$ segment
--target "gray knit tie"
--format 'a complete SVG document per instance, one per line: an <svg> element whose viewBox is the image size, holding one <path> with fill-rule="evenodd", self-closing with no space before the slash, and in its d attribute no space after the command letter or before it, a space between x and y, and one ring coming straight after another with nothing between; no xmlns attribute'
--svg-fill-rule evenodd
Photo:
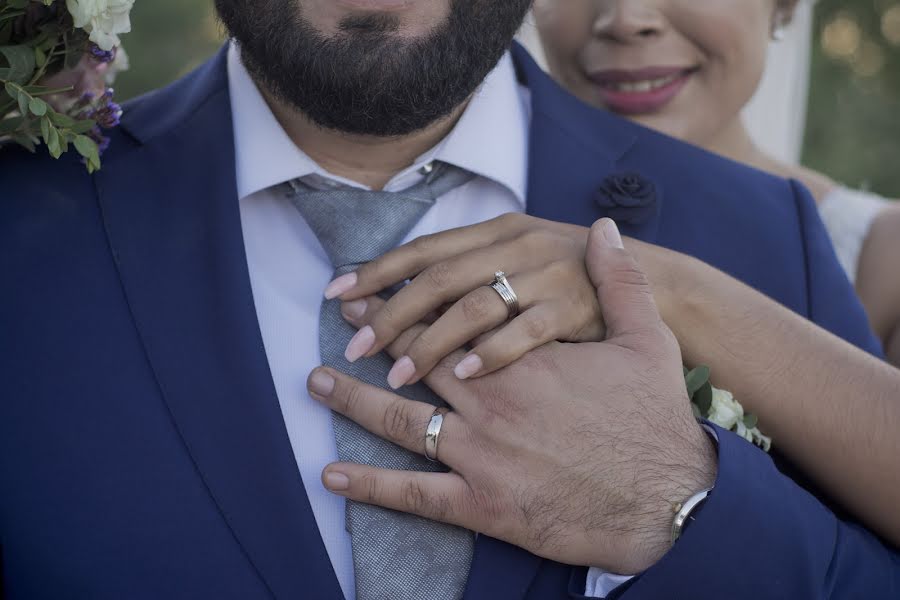
<svg viewBox="0 0 900 600"><path fill-rule="evenodd" d="M468 530L365 504L347 501L346 527L351 537L358 600L458 600L463 594L473 553L474 535ZM319 191L298 180L291 182L291 199L326 251L335 269L335 277L342 275L398 246L439 197L469 181L473 174L445 164L437 163L422 182L402 192L382 192L343 187ZM333 426L340 460L391 469L422 471L437 471L441 466L371 434L342 415L333 414ZM385 353L352 364L346 361L343 352L356 330L342 318L339 300L323 301L320 314L320 350L323 363L369 384L385 388L392 361ZM405 397L439 406L444 402L422 383L402 389L400 393Z"/></svg>

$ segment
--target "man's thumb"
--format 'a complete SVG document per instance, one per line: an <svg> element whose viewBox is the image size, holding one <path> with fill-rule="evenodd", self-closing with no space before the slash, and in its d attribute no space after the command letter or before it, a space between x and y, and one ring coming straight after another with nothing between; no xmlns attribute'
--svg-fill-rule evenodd
<svg viewBox="0 0 900 600"><path fill-rule="evenodd" d="M586 255L587 271L597 291L597 296L608 331L608 337L613 338L635 331L657 326L661 321L647 276L639 267L634 257L624 248L618 228L612 219L604 218L594 223L589 234Z"/></svg>

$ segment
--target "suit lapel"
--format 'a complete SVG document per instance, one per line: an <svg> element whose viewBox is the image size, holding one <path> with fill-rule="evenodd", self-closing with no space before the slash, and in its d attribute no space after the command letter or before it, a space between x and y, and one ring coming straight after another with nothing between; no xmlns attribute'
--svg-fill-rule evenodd
<svg viewBox="0 0 900 600"><path fill-rule="evenodd" d="M333 598L342 596L311 511L283 422L257 322L244 250L235 182L234 150L224 51L198 73L143 101L126 114L122 127L140 143L136 149L107 163L97 180L107 232L130 308L164 399L202 479L237 540L276 598Z"/></svg>
<svg viewBox="0 0 900 600"><path fill-rule="evenodd" d="M561 88L545 74L522 47L516 44L513 53L519 79L530 90L532 102L532 120L529 141L529 158L528 213L539 218L588 226L605 215L593 198L607 176L628 171L627 154L636 147L639 129L626 121L585 104ZM623 234L647 241L655 240L659 225L659 211L655 218L639 225L620 224ZM661 203L661 190L657 188L658 203Z"/></svg>

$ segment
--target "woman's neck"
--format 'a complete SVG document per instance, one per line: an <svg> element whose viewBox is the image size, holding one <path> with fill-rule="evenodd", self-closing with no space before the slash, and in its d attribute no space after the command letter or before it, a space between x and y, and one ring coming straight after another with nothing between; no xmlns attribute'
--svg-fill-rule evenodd
<svg viewBox="0 0 900 600"><path fill-rule="evenodd" d="M810 189L817 202L821 202L837 185L833 180L821 174L801 166L782 162L766 153L758 147L749 134L741 118L738 116L726 127L721 130L711 139L704 144L705 149L763 171L785 178L798 180Z"/></svg>

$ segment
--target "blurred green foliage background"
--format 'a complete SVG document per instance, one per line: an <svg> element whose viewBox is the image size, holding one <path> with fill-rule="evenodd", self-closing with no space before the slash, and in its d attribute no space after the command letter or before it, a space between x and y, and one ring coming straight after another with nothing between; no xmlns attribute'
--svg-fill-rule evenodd
<svg viewBox="0 0 900 600"><path fill-rule="evenodd" d="M850 186L870 189L893 198L900 198L900 0L819 0L816 10L816 30L810 99L803 162Z"/></svg>
<svg viewBox="0 0 900 600"><path fill-rule="evenodd" d="M808 121L803 162L851 186L869 189L900 199L900 0L819 0L816 11L816 29ZM124 38L132 69L121 75L117 84L117 98L126 99L162 85L188 72L216 51L225 37L213 14L212 0L137 0L133 10L133 32Z"/></svg>

